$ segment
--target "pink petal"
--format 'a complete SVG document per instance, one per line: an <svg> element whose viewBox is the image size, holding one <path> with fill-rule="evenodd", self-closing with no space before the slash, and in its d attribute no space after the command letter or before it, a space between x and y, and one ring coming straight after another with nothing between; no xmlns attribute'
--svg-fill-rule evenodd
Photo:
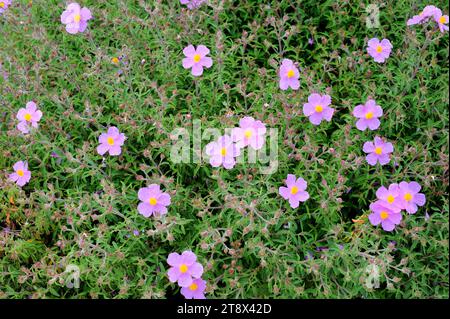
<svg viewBox="0 0 450 319"><path fill-rule="evenodd" d="M378 161L378 157L373 153L371 153L366 156L366 161L367 159L368 164L373 166L376 165L377 161Z"/></svg>
<svg viewBox="0 0 450 319"><path fill-rule="evenodd" d="M305 103L303 106L303 114L304 112L305 116L309 116L313 114L314 112L315 114L315 105L312 103Z"/></svg>
<svg viewBox="0 0 450 319"><path fill-rule="evenodd" d="M287 78L281 77L279 83L279 88L282 90L287 90L289 86L289 82Z"/></svg>
<svg viewBox="0 0 450 319"><path fill-rule="evenodd" d="M361 131L363 131L368 127L367 122L364 118L360 118L356 123L356 127Z"/></svg>
<svg viewBox="0 0 450 319"><path fill-rule="evenodd" d="M144 202L148 202L152 194L149 188L146 187L144 188L139 189L138 194L139 201L140 200Z"/></svg>
<svg viewBox="0 0 450 319"><path fill-rule="evenodd" d="M152 215L153 213L153 207L148 203L140 202L142 203L139 203L137 208L139 213L145 217L148 217Z"/></svg>
<svg viewBox="0 0 450 319"><path fill-rule="evenodd" d="M167 273L169 278L169 281L173 283L178 281L179 275L180 277L180 272L178 268L179 267L171 267L168 271Z"/></svg>
<svg viewBox="0 0 450 319"><path fill-rule="evenodd" d="M189 271L191 275L195 278L200 278L202 276L203 272L203 267L200 263L196 262L189 267Z"/></svg>
<svg viewBox="0 0 450 319"><path fill-rule="evenodd" d="M366 113L365 106L363 105L357 105L353 111L353 115L358 118L362 118L365 117Z"/></svg>
<svg viewBox="0 0 450 319"><path fill-rule="evenodd" d="M117 156L121 154L121 147L117 145L114 145L109 148L109 154L112 156Z"/></svg>
<svg viewBox="0 0 450 319"><path fill-rule="evenodd" d="M372 142L365 142L363 146L363 151L366 153L370 153L374 151L375 149L374 143Z"/></svg>
<svg viewBox="0 0 450 319"><path fill-rule="evenodd" d="M366 121L367 124L370 130L374 130L378 129L380 125L380 121L376 118L372 118L371 120Z"/></svg>
<svg viewBox="0 0 450 319"><path fill-rule="evenodd" d="M82 8L80 12L80 17L81 15L82 20L86 21L91 19L92 17L91 11L87 8Z"/></svg>
<svg viewBox="0 0 450 319"><path fill-rule="evenodd" d="M290 195L290 191L289 188L285 187L279 187L279 194L285 199L289 199Z"/></svg>
<svg viewBox="0 0 450 319"><path fill-rule="evenodd" d="M171 199L170 195L166 193L162 193L157 200L159 204L164 205L162 206L167 206L171 204Z"/></svg>
<svg viewBox="0 0 450 319"><path fill-rule="evenodd" d="M66 27L66 31L71 34L75 34L78 33L79 29L79 23L72 22L72 23L67 24Z"/></svg>
<svg viewBox="0 0 450 319"><path fill-rule="evenodd" d="M417 182L410 182L408 185L408 187L411 191L415 193L419 193L421 189L420 183L419 185Z"/></svg>
<svg viewBox="0 0 450 319"><path fill-rule="evenodd" d="M183 68L187 69L192 67L195 63L192 57L187 57L182 60L182 62Z"/></svg>
<svg viewBox="0 0 450 319"><path fill-rule="evenodd" d="M181 256L177 253L173 252L175 253L170 253L168 257L167 262L170 266L177 267L181 265Z"/></svg>
<svg viewBox="0 0 450 319"><path fill-rule="evenodd" d="M395 224L390 221L387 219L383 221L381 221L382 227L385 231L391 231L395 228Z"/></svg>
<svg viewBox="0 0 450 319"><path fill-rule="evenodd" d="M371 224L375 226L380 224L381 223L381 219L378 213L371 213L368 217L368 218L371 223Z"/></svg>
<svg viewBox="0 0 450 319"><path fill-rule="evenodd" d="M295 184L297 180L296 176L292 174L288 174L287 176L286 183L289 188L290 188L295 185Z"/></svg>
<svg viewBox="0 0 450 319"><path fill-rule="evenodd" d="M183 52L186 57L190 57L193 58L193 57L196 53L195 49L193 45L189 45L183 49Z"/></svg>
<svg viewBox="0 0 450 319"><path fill-rule="evenodd" d="M192 75L197 76L201 76L203 73L203 68L199 63L192 65Z"/></svg>
<svg viewBox="0 0 450 319"><path fill-rule="evenodd" d="M309 118L310 122L315 125L319 125L321 123L322 119L322 115L319 113L314 113L309 116Z"/></svg>
<svg viewBox="0 0 450 319"><path fill-rule="evenodd" d="M197 46L197 48L196 53L200 55L202 58L209 54L210 52L210 51L207 47L203 45L201 45Z"/></svg>
<svg viewBox="0 0 450 319"><path fill-rule="evenodd" d="M290 197L289 199L289 203L292 209L293 207L294 209L298 207L299 205L299 201L294 198Z"/></svg>
<svg viewBox="0 0 450 319"><path fill-rule="evenodd" d="M213 63L212 58L208 57L204 57L200 60L200 64L201 63L203 67L209 68L211 67Z"/></svg>
<svg viewBox="0 0 450 319"><path fill-rule="evenodd" d="M179 286L184 287L189 287L192 283L193 280L190 274L188 273L180 273L179 277L178 278L178 282Z"/></svg>
<svg viewBox="0 0 450 319"><path fill-rule="evenodd" d="M97 150L98 154L103 155L109 150L109 145L107 144L100 144L97 148Z"/></svg>

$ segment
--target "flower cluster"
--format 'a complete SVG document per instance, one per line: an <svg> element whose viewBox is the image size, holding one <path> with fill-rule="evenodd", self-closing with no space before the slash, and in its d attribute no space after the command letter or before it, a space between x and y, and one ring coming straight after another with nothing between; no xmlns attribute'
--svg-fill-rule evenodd
<svg viewBox="0 0 450 319"><path fill-rule="evenodd" d="M447 25L449 21L448 15L443 15L442 10L432 5L428 5L417 15L414 16L407 21L407 25L409 26L418 24L422 24L430 20L430 19L434 20L438 27L441 33L449 30L449 26Z"/></svg>
<svg viewBox="0 0 450 319"><path fill-rule="evenodd" d="M416 182L411 182L409 183L404 181L399 184L396 183L392 184L387 188L383 186L378 189L376 193L377 200L369 206L372 212L368 217L371 224L375 226L380 224L385 231L391 231L395 229L396 225L399 225L402 219L402 215L401 211L405 209L408 214L414 214L418 211L418 206L423 206L426 201L425 194L419 193L422 187Z"/></svg>
<svg viewBox="0 0 450 319"><path fill-rule="evenodd" d="M211 166L216 167L222 166L226 169L230 169L234 167L236 163L235 157L240 156L242 149L248 146L255 150L261 149L265 142L266 127L262 122L251 117L243 117L239 123L239 127L233 128L230 136L226 134L218 138L219 139L206 145L206 154L211 158L209 159Z"/></svg>
<svg viewBox="0 0 450 319"><path fill-rule="evenodd" d="M167 259L167 263L171 266L167 272L170 282L175 283L176 281L181 288L181 292L186 299L205 299L204 293L206 286L206 282L201 277L203 273L203 266L197 262L197 256L191 251L184 251L181 255L177 253L170 253Z"/></svg>

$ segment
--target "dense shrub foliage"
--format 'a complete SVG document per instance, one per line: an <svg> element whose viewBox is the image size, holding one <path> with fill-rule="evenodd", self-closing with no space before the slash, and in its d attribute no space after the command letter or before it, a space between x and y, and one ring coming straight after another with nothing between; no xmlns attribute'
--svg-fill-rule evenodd
<svg viewBox="0 0 450 319"><path fill-rule="evenodd" d="M85 32L70 35L60 18L68 3L53 0L16 1L0 15L0 298L182 298L179 287L168 280L168 254L192 250L203 267L206 298L448 298L449 238L448 167L449 163L448 32L442 33L432 22L407 27L406 21L429 4L421 1L372 1L379 6L379 28L366 25L368 1L313 1L211 0L192 11L176 0L136 1L79 1L93 12ZM230 169L212 167L209 163L176 163L171 160L171 132L178 127L192 129L194 120L199 120L203 128L234 128L244 116L250 116L277 130L278 166L274 174L261 174L262 163L238 163ZM414 215L404 214L401 223L391 233L371 224L367 218L379 187L410 180L420 184L427 201ZM156 183L172 198L164 216L145 217L138 213L138 190ZM182 64L184 48L191 44L208 46L213 64L196 78ZM333 119L313 125L302 110L312 92L332 97ZM371 98L384 109L377 131L359 131L353 109ZM389 164L369 166L362 145L379 135L394 145ZM278 193L289 173L306 180L309 198L294 208ZM98 155L99 135L115 125L126 137L119 156ZM17 111L33 100L43 114L38 128L25 135L17 127ZM280 90L278 71L284 58L298 63L300 89ZM386 61L378 63L366 52L369 39L389 39L393 49ZM27 161L32 177L23 188L7 179L17 161ZM80 288L66 288L66 266L75 264L80 270ZM378 269L380 287L368 288L369 269ZM432 3L448 14L448 2Z"/></svg>

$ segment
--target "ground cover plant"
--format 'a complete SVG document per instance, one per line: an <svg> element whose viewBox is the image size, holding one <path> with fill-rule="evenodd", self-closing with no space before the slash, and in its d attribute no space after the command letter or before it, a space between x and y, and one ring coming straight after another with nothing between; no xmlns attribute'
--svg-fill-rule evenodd
<svg viewBox="0 0 450 319"><path fill-rule="evenodd" d="M444 1L293 1L228 0L82 1L78 4L53 0L18 1L0 0L0 269L0 298L449 298L448 107L448 4ZM176 161L174 156L178 128L188 133L188 160ZM200 138L208 128L221 132L201 140L202 161L198 159L194 141L200 125ZM270 151L274 166L260 159ZM251 162L251 153L260 156Z"/></svg>

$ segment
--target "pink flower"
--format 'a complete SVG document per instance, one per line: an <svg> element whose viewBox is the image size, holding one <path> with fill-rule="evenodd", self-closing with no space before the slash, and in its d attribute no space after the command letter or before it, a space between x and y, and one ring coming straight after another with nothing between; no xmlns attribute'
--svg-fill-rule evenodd
<svg viewBox="0 0 450 319"><path fill-rule="evenodd" d="M312 93L308 98L308 103L303 104L303 113L308 116L311 123L315 125L319 125L323 119L329 122L334 114L334 109L328 106L331 104L331 97L328 95L321 95L316 93Z"/></svg>
<svg viewBox="0 0 450 319"><path fill-rule="evenodd" d="M294 90L298 89L300 85L299 80L300 74L298 69L295 65L292 60L288 59L283 59L282 62L279 72L280 79L279 82L279 86L281 90L286 90L290 87Z"/></svg>
<svg viewBox="0 0 450 319"><path fill-rule="evenodd" d="M395 212L386 207L385 202L378 200L370 205L370 209L372 212L368 217L371 224L375 226L381 223L382 227L385 231L392 231L396 225L400 224L403 215L399 212Z"/></svg>
<svg viewBox="0 0 450 319"><path fill-rule="evenodd" d="M28 169L28 165L27 162L19 161L14 164L13 168L15 172L9 175L9 179L14 182L21 187L28 183L31 177L31 173Z"/></svg>
<svg viewBox="0 0 450 319"><path fill-rule="evenodd" d="M204 2L205 4L206 0L180 0L180 3L188 6L186 7L191 10L200 7Z"/></svg>
<svg viewBox="0 0 450 319"><path fill-rule="evenodd" d="M359 130L363 131L368 128L371 130L376 130L380 126L380 122L378 118L383 115L383 111L381 106L377 105L374 100L371 99L366 101L365 105L357 105L354 110L353 113L354 116L360 119L356 122L356 126Z"/></svg>
<svg viewBox="0 0 450 319"><path fill-rule="evenodd" d="M211 58L206 56L211 52L207 47L203 45L199 45L196 50L192 44L183 49L183 53L187 57L182 60L182 64L185 69L192 68L192 75L199 76L203 74L203 67L210 68L213 62Z"/></svg>
<svg viewBox="0 0 450 319"><path fill-rule="evenodd" d="M187 299L206 299L204 295L204 292L206 288L206 281L200 278L192 280L192 284L187 287L182 287L181 290L181 294Z"/></svg>
<svg viewBox="0 0 450 319"><path fill-rule="evenodd" d="M84 32L87 27L87 21L92 19L91 11L85 7L82 9L78 3L72 3L68 5L66 10L62 13L61 18L61 22L66 25L66 31L71 34L75 34L79 32Z"/></svg>
<svg viewBox="0 0 450 319"><path fill-rule="evenodd" d="M185 251L180 255L177 253L171 253L168 257L167 262L171 267L168 272L169 281L173 283L178 282L179 287L189 287L193 284L195 279L197 279L201 277L203 273L203 267L200 263L196 262L197 258L193 252L189 251Z"/></svg>
<svg viewBox="0 0 450 319"><path fill-rule="evenodd" d="M407 21L407 24L408 26L417 24L421 24L427 21L428 19L429 18L435 16L435 14L437 11L437 10L441 11L436 7L431 5L429 5L425 7L422 12L418 15L413 16L412 18Z"/></svg>
<svg viewBox="0 0 450 319"><path fill-rule="evenodd" d="M287 187L279 187L279 193L284 199L288 200L291 207L296 209L299 205L299 201L304 202L309 198L309 193L305 191L307 187L307 183L304 179L300 177L297 179L295 175L291 174L287 175L286 183Z"/></svg>
<svg viewBox="0 0 450 319"><path fill-rule="evenodd" d="M421 186L416 182L409 182L411 183L403 182L399 183L399 196L402 202L402 208L406 210L410 214L415 214L419 208L416 206L423 206L426 201L425 195L418 192L421 190Z"/></svg>
<svg viewBox="0 0 450 319"><path fill-rule="evenodd" d="M117 156L121 154L121 147L126 139L125 135L122 133L120 133L117 127L110 127L106 133L102 133L99 137L99 142L100 144L97 148L97 153L103 156L107 151L112 156Z"/></svg>
<svg viewBox="0 0 450 319"><path fill-rule="evenodd" d="M380 42L378 38L373 38L368 41L368 45L367 52L374 58L375 62L382 63L390 56L391 51L393 47L389 40L388 39L384 39Z"/></svg>
<svg viewBox="0 0 450 319"><path fill-rule="evenodd" d="M376 136L373 142L365 142L363 146L363 151L368 154L366 157L367 163L373 166L378 162L382 165L389 163L390 159L389 154L393 152L393 146L390 142L385 143L380 137Z"/></svg>
<svg viewBox="0 0 450 319"><path fill-rule="evenodd" d="M396 184L391 184L388 189L386 187L382 186L377 190L376 195L379 200L383 201L383 205L387 208L396 213L399 213L401 210L403 205L402 201L400 197L400 192L399 185L395 183Z"/></svg>
<svg viewBox="0 0 450 319"><path fill-rule="evenodd" d="M37 128L38 128L38 123L40 120L42 116L42 112L41 111L37 109L36 103L32 101L31 101L27 103L25 108L21 108L18 112L16 117L19 121L17 127L22 133L27 134L30 132L30 127Z"/></svg>
<svg viewBox="0 0 450 319"><path fill-rule="evenodd" d="M449 21L449 16L447 15L443 15L441 10L439 9L437 9L434 14L434 18L442 34L443 33L449 30L449 26L447 25Z"/></svg>
<svg viewBox="0 0 450 319"><path fill-rule="evenodd" d="M239 123L240 127L234 128L231 133L232 139L240 149L250 145L253 149L257 150L261 149L264 144L265 140L266 128L264 124L260 120L256 120L252 117L243 117Z"/></svg>
<svg viewBox="0 0 450 319"><path fill-rule="evenodd" d="M165 193L160 190L160 186L156 184L152 184L147 187L141 188L138 192L138 197L141 202L138 206L138 212L145 217L150 217L148 216L159 214L163 215L167 213L167 208L171 203L171 198L169 194Z"/></svg>
<svg viewBox="0 0 450 319"><path fill-rule="evenodd" d="M206 145L206 154L210 156L210 164L214 167L218 167L222 165L225 169L229 169L233 168L236 162L234 158L240 155L240 150L238 146L234 144L231 137L227 135L222 135L216 142L212 142Z"/></svg>
<svg viewBox="0 0 450 319"><path fill-rule="evenodd" d="M2 14L11 4L12 3L11 0L0 0L0 14Z"/></svg>

